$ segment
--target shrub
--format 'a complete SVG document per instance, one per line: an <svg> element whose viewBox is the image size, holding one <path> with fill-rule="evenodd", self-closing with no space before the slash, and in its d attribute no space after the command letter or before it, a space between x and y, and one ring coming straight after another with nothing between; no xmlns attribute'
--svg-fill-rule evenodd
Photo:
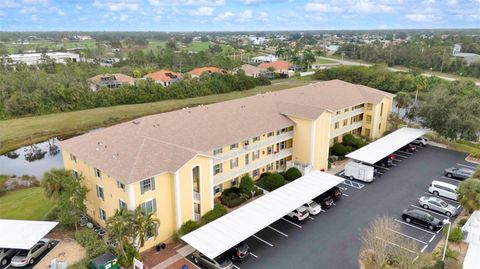
<svg viewBox="0 0 480 269"><path fill-rule="evenodd" d="M268 79L264 77L257 77L259 78L255 78L255 85L258 86L267 85L271 85L271 81Z"/></svg>
<svg viewBox="0 0 480 269"><path fill-rule="evenodd" d="M258 196L264 194L264 191L261 189L260 188L256 188L255 191L255 192L254 196Z"/></svg>
<svg viewBox="0 0 480 269"><path fill-rule="evenodd" d="M348 146L354 146L356 144L357 140L352 134L345 134L343 137L342 142L343 140L343 145Z"/></svg>
<svg viewBox="0 0 480 269"><path fill-rule="evenodd" d="M234 208L234 207L238 206L244 202L245 202L245 199L239 196L238 197L231 199L227 201L226 202L226 206L230 208Z"/></svg>
<svg viewBox="0 0 480 269"><path fill-rule="evenodd" d="M466 224L467 220L467 218L463 218L461 219L460 219L457 225L459 226L457 227L462 227Z"/></svg>
<svg viewBox="0 0 480 269"><path fill-rule="evenodd" d="M285 184L285 180L280 174L276 173L273 173L269 175L264 177L262 180L267 190L272 191L284 185Z"/></svg>
<svg viewBox="0 0 480 269"><path fill-rule="evenodd" d="M460 228L456 227L454 228L452 227L450 231L449 240L451 242L458 242L462 240L462 230ZM446 228L445 230L444 228L444 234L448 233L447 232Z"/></svg>
<svg viewBox="0 0 480 269"><path fill-rule="evenodd" d="M343 144L339 143L335 143L333 146L333 154L339 156L346 156L344 155L348 154L348 149Z"/></svg>
<svg viewBox="0 0 480 269"><path fill-rule="evenodd" d="M301 177L302 175L300 171L296 168L295 167L291 167L285 172L284 176L285 180L292 181L296 179Z"/></svg>
<svg viewBox="0 0 480 269"><path fill-rule="evenodd" d="M459 255L459 252L458 252L447 247L446 255L444 255L448 258L452 258L451 259L457 260Z"/></svg>
<svg viewBox="0 0 480 269"><path fill-rule="evenodd" d="M126 257L123 256L125 255L119 255L118 251L117 250L117 255L119 264L123 266L125 268L132 267L133 263L133 259L134 257L138 259L139 259L139 255L140 256L137 250L134 246L127 244L129 245L125 245L124 250L125 254L126 252Z"/></svg>
<svg viewBox="0 0 480 269"><path fill-rule="evenodd" d="M253 191L255 187L254 183L251 177L247 174L243 176L242 176L239 188L239 192L242 194L246 195L247 197L251 197Z"/></svg>
<svg viewBox="0 0 480 269"><path fill-rule="evenodd" d="M201 227L201 224L192 220L190 220L186 222L179 228L178 233L181 236L185 235Z"/></svg>
<svg viewBox="0 0 480 269"><path fill-rule="evenodd" d="M229 195L232 193L237 194L238 196L239 192L239 188L235 187L231 187L231 188L226 189L222 191L222 196Z"/></svg>
<svg viewBox="0 0 480 269"><path fill-rule="evenodd" d="M107 246L98 236L93 230L89 229L84 229L77 231L75 234L75 239L78 243L84 247L86 251L89 258L94 258L108 251L108 247Z"/></svg>
<svg viewBox="0 0 480 269"><path fill-rule="evenodd" d="M219 204L215 204L213 209L210 211L204 214L201 219L201 224L203 225L215 220L224 215L227 214L227 211L223 205Z"/></svg>

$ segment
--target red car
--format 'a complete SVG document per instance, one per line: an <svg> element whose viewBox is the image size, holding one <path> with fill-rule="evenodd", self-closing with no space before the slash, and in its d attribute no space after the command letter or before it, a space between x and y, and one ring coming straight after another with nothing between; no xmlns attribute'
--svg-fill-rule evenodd
<svg viewBox="0 0 480 269"><path fill-rule="evenodd" d="M407 152L415 152L416 150L416 146L415 146L411 144L406 144L408 145L403 146L400 150Z"/></svg>

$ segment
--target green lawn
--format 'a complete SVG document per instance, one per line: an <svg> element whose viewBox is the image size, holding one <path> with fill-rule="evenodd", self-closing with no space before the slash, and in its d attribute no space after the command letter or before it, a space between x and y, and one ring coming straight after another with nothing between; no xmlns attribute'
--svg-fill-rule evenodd
<svg viewBox="0 0 480 269"><path fill-rule="evenodd" d="M334 64L338 62L335 61L321 58L317 58L319 59L316 59L315 63L318 64Z"/></svg>
<svg viewBox="0 0 480 269"><path fill-rule="evenodd" d="M9 179L9 176L7 175L0 175L0 189L2 185L3 186L5 182Z"/></svg>
<svg viewBox="0 0 480 269"><path fill-rule="evenodd" d="M193 42L187 46L184 46L179 43L178 44L178 48L182 50L189 51L204 51L209 49L209 45L213 44L212 43L208 41L206 42ZM148 47L144 49L146 50L144 51L155 50L159 47L164 48L166 44L166 41L154 40L149 40ZM226 45L220 45L225 53L232 49L230 46Z"/></svg>
<svg viewBox="0 0 480 269"><path fill-rule="evenodd" d="M44 216L53 206L53 202L46 198L44 194L44 189L40 187L34 187L32 188L8 191L0 197L0 219L11 219L34 220L43 220Z"/></svg>
<svg viewBox="0 0 480 269"><path fill-rule="evenodd" d="M0 121L0 133L2 133L2 140L0 144L0 154L4 153L17 148L21 146L43 141L49 138L59 136L70 136L82 133L95 128L108 126L146 115L159 113L179 109L186 106L191 106L219 102L253 95L269 91L273 91L305 85L312 81L308 78L292 79L277 80L273 81L272 85L258 87L245 91L191 98L161 101L152 103L129 105L125 105L70 112L52 114Z"/></svg>
<svg viewBox="0 0 480 269"><path fill-rule="evenodd" d="M9 53L17 53L19 49L26 50L33 50L36 48L46 48L55 50L57 49L64 48L68 49L75 48L95 48L96 44L94 40L87 40L83 41L66 41L60 42L44 41L40 41L21 44L10 42L3 44L6 46Z"/></svg>

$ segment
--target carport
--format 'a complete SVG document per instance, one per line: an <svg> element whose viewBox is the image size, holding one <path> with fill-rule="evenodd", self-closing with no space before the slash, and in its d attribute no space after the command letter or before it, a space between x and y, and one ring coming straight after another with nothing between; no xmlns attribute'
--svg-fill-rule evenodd
<svg viewBox="0 0 480 269"><path fill-rule="evenodd" d="M409 143L425 134L427 132L424 130L404 127L389 134L345 156L351 159L368 164L374 164L386 157L390 154L398 150Z"/></svg>
<svg viewBox="0 0 480 269"><path fill-rule="evenodd" d="M190 245L201 252L206 256L213 259L237 244L253 235L297 208L333 187L341 183L344 179L324 172L314 171L301 177L290 183L264 195L257 199L210 223L205 225L181 238Z"/></svg>
<svg viewBox="0 0 480 269"><path fill-rule="evenodd" d="M59 222L37 221L15 220L0 219L0 229L1 233L0 240L0 248L25 249L30 249L41 239L55 227Z"/></svg>

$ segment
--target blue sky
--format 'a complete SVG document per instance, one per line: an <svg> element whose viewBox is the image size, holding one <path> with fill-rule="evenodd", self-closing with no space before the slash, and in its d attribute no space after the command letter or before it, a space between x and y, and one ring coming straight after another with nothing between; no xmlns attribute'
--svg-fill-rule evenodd
<svg viewBox="0 0 480 269"><path fill-rule="evenodd" d="M442 28L480 28L480 0L0 0L0 31L53 30L148 31L183 31L292 30L354 29Z"/></svg>

